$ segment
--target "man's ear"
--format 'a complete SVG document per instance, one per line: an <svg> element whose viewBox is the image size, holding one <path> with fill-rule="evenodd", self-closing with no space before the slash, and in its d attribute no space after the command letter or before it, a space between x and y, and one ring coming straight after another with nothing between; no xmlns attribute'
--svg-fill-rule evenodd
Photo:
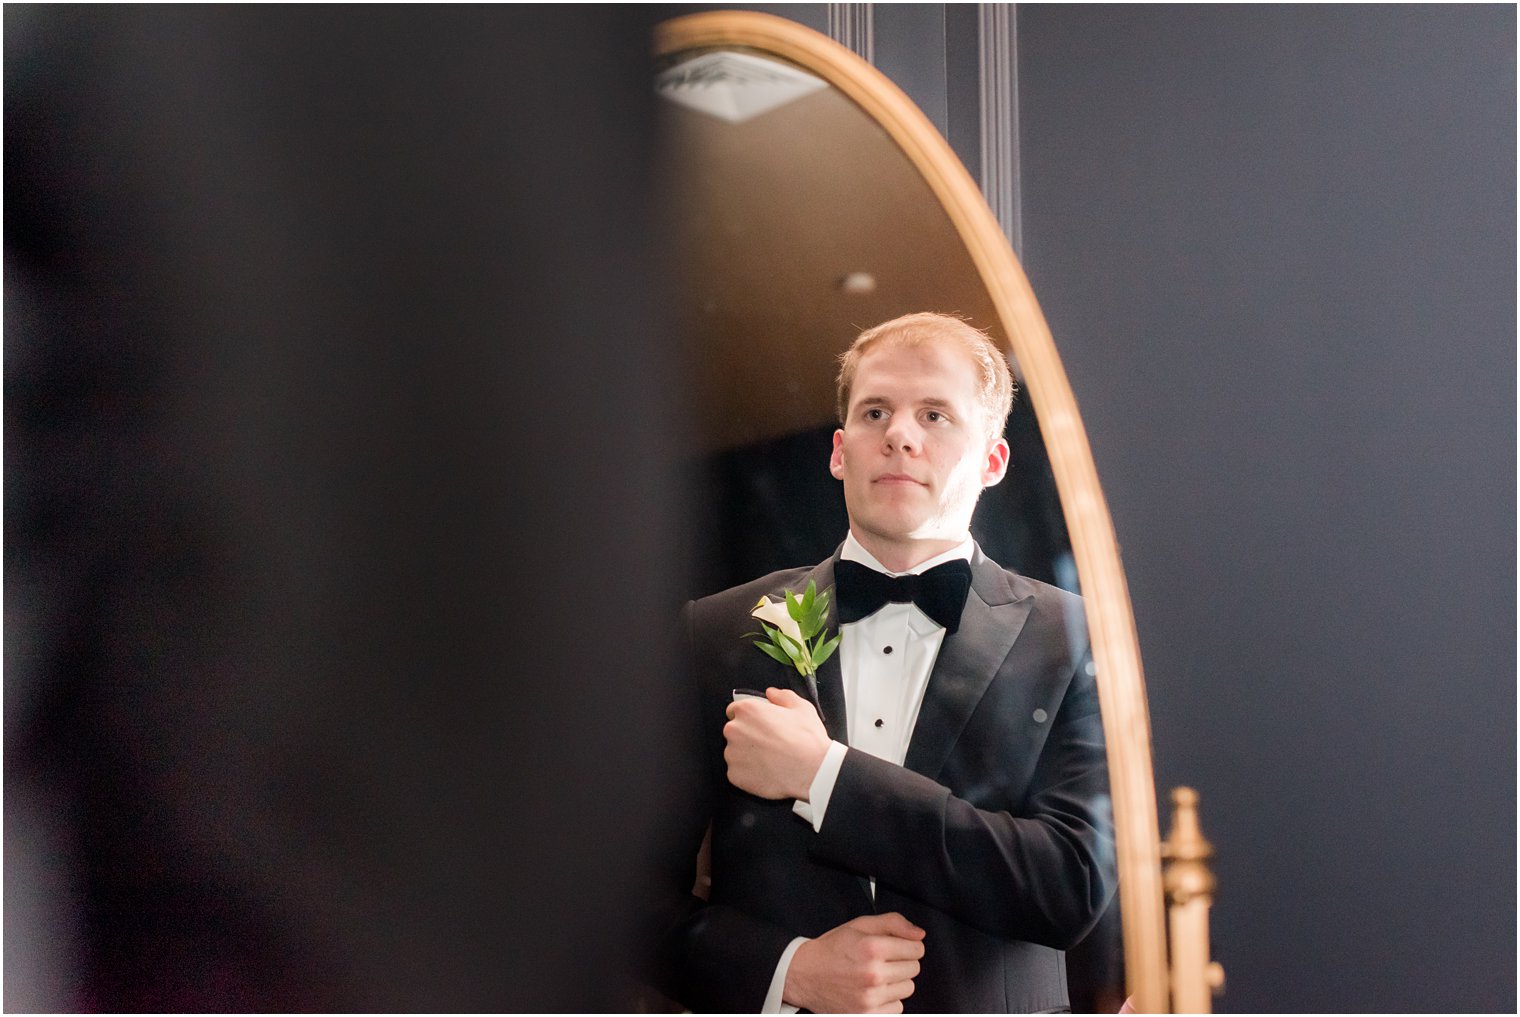
<svg viewBox="0 0 1520 1017"><path fill-rule="evenodd" d="M836 429L833 435L833 446L829 466L831 475L838 479L843 479L843 452L842 448L843 436L843 429Z"/></svg>
<svg viewBox="0 0 1520 1017"><path fill-rule="evenodd" d="M999 437L989 445L984 471L982 477L982 484L984 488L994 486L1004 479L1008 469L1010 456L1010 448L1006 439Z"/></svg>

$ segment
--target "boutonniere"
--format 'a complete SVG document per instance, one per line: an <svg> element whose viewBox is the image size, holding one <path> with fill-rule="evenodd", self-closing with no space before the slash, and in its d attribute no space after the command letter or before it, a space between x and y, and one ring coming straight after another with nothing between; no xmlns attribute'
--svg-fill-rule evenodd
<svg viewBox="0 0 1520 1017"><path fill-rule="evenodd" d="M781 601L772 601L762 596L750 614L761 622L765 641L755 640L754 645L771 657L784 665L793 666L807 681L816 704L818 694L816 680L817 669L835 652L840 640L839 633L830 638L824 630L831 591L817 592L815 582L810 580L804 594L785 592ZM746 637L762 635L746 632Z"/></svg>

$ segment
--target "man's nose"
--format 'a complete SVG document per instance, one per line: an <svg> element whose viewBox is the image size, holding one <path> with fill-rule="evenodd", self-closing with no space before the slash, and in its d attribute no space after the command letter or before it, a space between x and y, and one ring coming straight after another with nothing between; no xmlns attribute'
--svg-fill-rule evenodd
<svg viewBox="0 0 1520 1017"><path fill-rule="evenodd" d="M889 451L899 451L905 454L915 454L921 447L917 429L912 423L895 417L890 423L885 433L886 442Z"/></svg>

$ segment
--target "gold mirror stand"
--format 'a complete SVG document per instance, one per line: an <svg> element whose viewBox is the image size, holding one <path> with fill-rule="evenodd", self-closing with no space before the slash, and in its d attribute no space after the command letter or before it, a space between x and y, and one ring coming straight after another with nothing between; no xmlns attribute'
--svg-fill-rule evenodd
<svg viewBox="0 0 1520 1017"><path fill-rule="evenodd" d="M1198 795L1192 788L1178 787L1172 793L1173 813L1169 837L1162 852L1167 862L1164 880L1168 903L1170 942L1172 1011L1179 1013L1212 1013L1212 996L1223 989L1224 973L1220 965L1209 960L1209 913L1215 887L1215 878L1208 864L1214 849L1202 836L1198 816Z"/></svg>

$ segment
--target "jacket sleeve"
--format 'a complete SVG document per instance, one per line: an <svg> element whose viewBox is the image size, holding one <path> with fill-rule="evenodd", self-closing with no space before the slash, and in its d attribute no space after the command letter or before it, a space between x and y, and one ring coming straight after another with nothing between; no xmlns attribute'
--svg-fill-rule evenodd
<svg viewBox="0 0 1520 1017"><path fill-rule="evenodd" d="M1105 752L1095 681L1080 654L1027 788L1004 808L979 808L935 780L853 749L848 751L811 853L818 859L876 877L878 881L990 934L1066 950L1082 939L1102 914L1117 885ZM985 758L993 763L1013 748L986 745ZM982 774L990 786L997 781L996 774Z"/></svg>
<svg viewBox="0 0 1520 1017"><path fill-rule="evenodd" d="M658 987L665 994L695 1012L760 1013L778 963L793 934L729 906L713 905L694 897L685 914L670 928L661 949Z"/></svg>

